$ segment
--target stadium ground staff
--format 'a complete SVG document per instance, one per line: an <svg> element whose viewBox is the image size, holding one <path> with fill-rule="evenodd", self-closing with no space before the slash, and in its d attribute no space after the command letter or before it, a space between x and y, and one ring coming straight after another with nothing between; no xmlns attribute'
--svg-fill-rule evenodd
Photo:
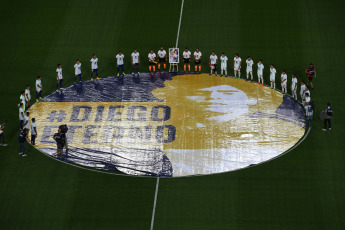
<svg viewBox="0 0 345 230"><path fill-rule="evenodd" d="M24 126L24 119L25 115L24 114L24 110L23 108L24 104L22 103L20 103L19 112L20 127L20 130L22 130Z"/></svg>
<svg viewBox="0 0 345 230"><path fill-rule="evenodd" d="M36 88L36 102L39 103L39 100L43 100L42 95L42 85L41 78L42 77L38 76L35 84Z"/></svg>
<svg viewBox="0 0 345 230"><path fill-rule="evenodd" d="M0 139L2 139L2 143L0 143L0 146L7 146L7 144L5 142L5 138L3 128L4 130L5 126L6 122L2 124L0 124Z"/></svg>
<svg viewBox="0 0 345 230"><path fill-rule="evenodd" d="M305 129L309 127L310 128L312 128L313 110L314 112L314 103L315 102L311 101L305 106L306 118L306 123L304 129L305 127Z"/></svg>
<svg viewBox="0 0 345 230"><path fill-rule="evenodd" d="M35 140L37 136L37 131L35 122L35 118L32 118L31 127L31 143L34 147L35 145Z"/></svg>
<svg viewBox="0 0 345 230"><path fill-rule="evenodd" d="M26 142L29 130L27 129L23 129L25 130L21 131L18 139L20 147L19 148L19 155L24 157L28 156L25 153L25 142Z"/></svg>
<svg viewBox="0 0 345 230"><path fill-rule="evenodd" d="M327 107L324 111L324 128L321 130L326 131L327 131L327 124L328 122L329 130L331 130L331 119L333 115L333 111L330 105L330 103L327 103Z"/></svg>
<svg viewBox="0 0 345 230"><path fill-rule="evenodd" d="M63 151L63 138L62 134L61 129L58 129L58 133L55 133L53 137L57 144L57 157L62 157Z"/></svg>
<svg viewBox="0 0 345 230"><path fill-rule="evenodd" d="M306 73L308 77L308 81L307 85L309 86L309 82L311 86L312 91L314 89L313 84L312 82L314 77L316 78L316 72L315 68L311 62L308 68L307 67Z"/></svg>

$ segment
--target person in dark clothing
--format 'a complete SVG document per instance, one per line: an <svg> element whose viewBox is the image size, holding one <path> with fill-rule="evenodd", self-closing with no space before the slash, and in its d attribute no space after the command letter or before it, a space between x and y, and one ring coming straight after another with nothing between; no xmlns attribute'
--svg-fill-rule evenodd
<svg viewBox="0 0 345 230"><path fill-rule="evenodd" d="M20 134L18 138L19 144L20 146L19 151L19 155L24 157L28 156L25 153L25 143L27 140L29 130L27 129L23 129L20 133Z"/></svg>
<svg viewBox="0 0 345 230"><path fill-rule="evenodd" d="M331 128L331 119L333 115L333 111L330 105L330 103L327 103L327 107L324 111L324 128L321 130L326 131L327 131L327 122L329 127L330 128L328 128L330 132Z"/></svg>
<svg viewBox="0 0 345 230"><path fill-rule="evenodd" d="M58 133L55 133L53 137L57 144L57 157L62 157L63 151L63 139L64 141L63 135L60 128L59 130L58 128Z"/></svg>

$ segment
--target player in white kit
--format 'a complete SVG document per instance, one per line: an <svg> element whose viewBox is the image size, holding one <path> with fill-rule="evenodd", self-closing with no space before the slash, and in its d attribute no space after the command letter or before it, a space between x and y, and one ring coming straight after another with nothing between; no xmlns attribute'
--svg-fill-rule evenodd
<svg viewBox="0 0 345 230"><path fill-rule="evenodd" d="M226 57L224 53L222 53L220 58L221 62L221 76L223 76L223 71L225 72L225 76L227 76L227 64L228 60L227 55Z"/></svg>
<svg viewBox="0 0 345 230"><path fill-rule="evenodd" d="M270 78L271 88L274 88L275 90L276 85L275 81L276 73L276 69L275 69L273 64L271 64L270 67Z"/></svg>
<svg viewBox="0 0 345 230"><path fill-rule="evenodd" d="M186 74L186 68L188 64L188 70L190 74L190 68L191 52L187 49L189 48L185 48L185 51L183 52L184 66L184 71Z"/></svg>
<svg viewBox="0 0 345 230"><path fill-rule="evenodd" d="M253 67L254 63L250 56L249 55L246 61L247 66L246 71L246 75L247 79L246 79L248 82L249 78L249 73L251 76L251 81L253 81Z"/></svg>
<svg viewBox="0 0 345 230"><path fill-rule="evenodd" d="M300 94L302 102L303 105L305 101L305 94L306 86L304 80L302 80L301 83Z"/></svg>
<svg viewBox="0 0 345 230"><path fill-rule="evenodd" d="M196 48L196 51L194 52L195 68L195 74L198 70L198 66L199 68L199 74L201 74L201 62L202 54L199 49L200 48Z"/></svg>
<svg viewBox="0 0 345 230"><path fill-rule="evenodd" d="M149 69L150 73L152 68L154 73L155 71L155 66L156 62L155 61L156 55L153 51L152 48L149 54L148 53L149 65Z"/></svg>
<svg viewBox="0 0 345 230"><path fill-rule="evenodd" d="M56 91L58 91L59 88L61 91L63 79L62 70L62 66L63 65L59 64L58 63L56 71L57 77Z"/></svg>
<svg viewBox="0 0 345 230"><path fill-rule="evenodd" d="M287 75L285 70L283 70L281 76L281 85L282 93L285 94L287 93Z"/></svg>
<svg viewBox="0 0 345 230"><path fill-rule="evenodd" d="M211 73L210 71L210 75L214 73L217 74L217 66L218 58L214 51L212 51L212 54L210 56L209 62Z"/></svg>
<svg viewBox="0 0 345 230"><path fill-rule="evenodd" d="M258 68L257 71L258 79L258 83L256 84L260 84L260 82L262 86L264 84L263 75L264 66L261 59L260 61L259 59L258 65L257 63Z"/></svg>
<svg viewBox="0 0 345 230"><path fill-rule="evenodd" d="M117 62L117 76L120 76L120 67L122 70L122 74L125 75L124 68L124 56L120 50L116 56Z"/></svg>
<svg viewBox="0 0 345 230"><path fill-rule="evenodd" d="M82 82L81 77L81 64L79 60L77 58L76 63L74 66L75 73L74 84L76 84L76 81L79 76L80 82L80 83Z"/></svg>
<svg viewBox="0 0 345 230"><path fill-rule="evenodd" d="M140 58L139 52L137 52L137 49L134 49L134 51L131 55L132 69L132 74L134 74L135 66L137 70L138 75L139 74L140 74L139 70Z"/></svg>
<svg viewBox="0 0 345 230"><path fill-rule="evenodd" d="M163 47L162 46L158 52L157 51L158 61L158 69L160 72L161 63L163 63L164 71L166 70L167 54Z"/></svg>
<svg viewBox="0 0 345 230"><path fill-rule="evenodd" d="M27 85L25 91L25 99L26 109L28 109L30 107L31 99L30 87L31 86Z"/></svg>
<svg viewBox="0 0 345 230"><path fill-rule="evenodd" d="M296 77L295 74L292 74L292 82L291 87L292 95L295 100L297 100L297 84L298 82Z"/></svg>
<svg viewBox="0 0 345 230"><path fill-rule="evenodd" d="M233 64L234 70L234 78L237 78L237 73L238 75L238 79L240 79L240 77L241 73L240 73L242 61L241 58L240 58L238 53L235 54L237 55L235 55Z"/></svg>
<svg viewBox="0 0 345 230"><path fill-rule="evenodd" d="M42 95L42 87L43 89L42 85L41 78L42 77L38 76L36 82L35 81L36 91L36 102L39 103L39 100L43 100Z"/></svg>
<svg viewBox="0 0 345 230"><path fill-rule="evenodd" d="M97 59L96 54L93 54L93 56L90 61L91 69L91 81L93 81L93 75L95 72L97 80L99 79L98 74L98 57Z"/></svg>

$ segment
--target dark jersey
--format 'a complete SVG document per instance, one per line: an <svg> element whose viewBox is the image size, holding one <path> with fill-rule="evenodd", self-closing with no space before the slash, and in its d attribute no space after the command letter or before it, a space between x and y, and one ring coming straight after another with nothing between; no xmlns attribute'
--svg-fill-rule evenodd
<svg viewBox="0 0 345 230"><path fill-rule="evenodd" d="M62 142L62 136L63 138L62 133L55 133L54 136L53 136L57 144L61 144Z"/></svg>
<svg viewBox="0 0 345 230"><path fill-rule="evenodd" d="M18 139L19 143L25 143L27 133L26 135L26 132L22 131L21 131L19 136Z"/></svg>
<svg viewBox="0 0 345 230"><path fill-rule="evenodd" d="M307 70L308 77L313 77L315 73L315 68L313 67L309 67Z"/></svg>

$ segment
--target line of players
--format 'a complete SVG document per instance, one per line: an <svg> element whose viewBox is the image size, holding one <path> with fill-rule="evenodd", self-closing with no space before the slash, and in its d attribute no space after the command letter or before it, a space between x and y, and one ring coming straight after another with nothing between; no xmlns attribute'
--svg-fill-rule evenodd
<svg viewBox="0 0 345 230"><path fill-rule="evenodd" d="M151 49L148 55L149 72L156 72L156 66L158 63L158 71L162 71L161 66L165 72L166 71L168 59L167 58L167 53L162 46L157 54ZM131 55L132 73L140 74L139 67L141 61L139 52L135 48ZM233 62L234 78L240 79L241 73L242 60L239 54L236 52ZM193 54L195 67L194 73L201 73L201 66L202 54L198 47ZM192 54L186 47L182 54L184 65L184 72L187 73L187 68L189 73L191 69L190 65ZM213 50L209 58L210 74L217 74L218 57ZM124 68L124 55L120 50L116 56L117 62L117 77L121 74L125 75ZM250 56L246 60L246 81L253 81L253 70L254 62ZM91 79L93 82L93 77L95 73L97 79L99 79L98 70L98 59L94 53L90 61L91 67ZM228 76L227 70L228 58L223 52L220 57L221 67L221 76ZM257 64L257 70L258 84L264 85L264 79L263 77L264 65L261 59ZM270 85L274 90L276 87L276 79L277 71L272 63L270 66ZM57 90L62 87L63 77L61 64L58 64L56 71L57 82L56 87ZM81 83L81 64L79 60L77 60L74 66L75 73L74 84L76 84L77 78ZM287 93L287 75L285 70L283 70L280 78L282 93ZM294 73L292 76L292 82L291 87L292 95L297 101L297 79ZM312 80L315 73L316 76L316 71L311 63L306 72L309 78L308 84L310 83L313 89ZM301 93L300 93L303 102L305 98L303 91L305 90L301 86ZM156 57L158 57L158 61L156 61Z"/></svg>

